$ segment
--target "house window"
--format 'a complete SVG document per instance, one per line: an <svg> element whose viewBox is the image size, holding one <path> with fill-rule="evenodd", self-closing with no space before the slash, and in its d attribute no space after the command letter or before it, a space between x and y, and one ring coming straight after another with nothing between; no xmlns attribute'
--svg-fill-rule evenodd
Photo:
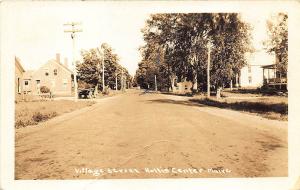
<svg viewBox="0 0 300 190"><path fill-rule="evenodd" d="M51 83L52 88L56 87L55 86L55 80L52 80Z"/></svg>
<svg viewBox="0 0 300 190"><path fill-rule="evenodd" d="M57 74L57 69L53 69L55 70L53 72L56 77Z"/></svg>
<svg viewBox="0 0 300 190"><path fill-rule="evenodd" d="M17 83L18 93L21 93L20 78L17 78Z"/></svg>
<svg viewBox="0 0 300 190"><path fill-rule="evenodd" d="M36 90L39 95L40 93L40 80L36 80Z"/></svg>
<svg viewBox="0 0 300 190"><path fill-rule="evenodd" d="M68 83L67 79L63 79L63 89L66 90L67 89L67 85Z"/></svg>
<svg viewBox="0 0 300 190"><path fill-rule="evenodd" d="M248 73L251 73L251 65L248 65Z"/></svg>
<svg viewBox="0 0 300 190"><path fill-rule="evenodd" d="M250 76L248 77L249 83L250 85L252 82L252 76Z"/></svg>
<svg viewBox="0 0 300 190"><path fill-rule="evenodd" d="M28 84L28 81L24 81L24 83L27 87Z"/></svg>
<svg viewBox="0 0 300 190"><path fill-rule="evenodd" d="M48 76L49 75L49 71L46 67L45 72L45 76Z"/></svg>

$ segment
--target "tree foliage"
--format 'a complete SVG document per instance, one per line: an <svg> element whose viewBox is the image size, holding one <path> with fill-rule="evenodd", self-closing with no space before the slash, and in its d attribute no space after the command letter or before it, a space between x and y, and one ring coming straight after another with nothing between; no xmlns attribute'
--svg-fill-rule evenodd
<svg viewBox="0 0 300 190"><path fill-rule="evenodd" d="M136 75L137 83L143 87L147 85L153 88L154 79L153 75L157 75L159 88L171 89L175 77L180 81L187 80L201 84L197 87L204 89L206 82L207 56L208 55L207 48L208 41L211 41L213 45L211 53L211 83L217 87L223 86L235 76L245 64L244 52L250 51L249 41L250 37L249 32L250 28L247 24L241 21L239 14L233 13L183 13L175 14L153 14L146 22L146 26L142 30L146 44L141 48L142 60L139 65Z"/></svg>
<svg viewBox="0 0 300 190"><path fill-rule="evenodd" d="M118 55L114 53L112 48L106 43L102 43L101 48L94 48L87 50L81 50L82 59L82 63L77 64L77 69L79 80L83 81L84 83L88 84L93 87L98 86L99 89L103 89L102 82L102 60L104 60L104 77L105 85L110 87L111 89L115 89L116 81L116 76L118 83L118 89L122 88L121 87L121 82L122 72L123 70L123 76L126 83L131 82L131 77L128 72L126 68L122 67L119 63Z"/></svg>
<svg viewBox="0 0 300 190"><path fill-rule="evenodd" d="M286 75L287 72L288 56L288 15L284 13L279 13L277 14L272 16L272 18L267 21L267 26L269 39L265 42L266 47L268 52L271 53L275 53L277 61L277 67L281 74Z"/></svg>

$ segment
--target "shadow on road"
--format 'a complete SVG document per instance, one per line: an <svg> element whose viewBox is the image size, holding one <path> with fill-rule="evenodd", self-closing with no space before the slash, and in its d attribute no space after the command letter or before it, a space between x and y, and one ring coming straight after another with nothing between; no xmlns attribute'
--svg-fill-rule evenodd
<svg viewBox="0 0 300 190"><path fill-rule="evenodd" d="M154 94L158 92L150 90L149 90L144 90L143 92L138 95L142 95L149 94Z"/></svg>
<svg viewBox="0 0 300 190"><path fill-rule="evenodd" d="M156 99L154 100L148 100L146 101L150 103L165 104L175 104L180 105L191 106L206 107L207 107L207 106L199 104L200 103L190 101L188 100L178 100L162 99Z"/></svg>

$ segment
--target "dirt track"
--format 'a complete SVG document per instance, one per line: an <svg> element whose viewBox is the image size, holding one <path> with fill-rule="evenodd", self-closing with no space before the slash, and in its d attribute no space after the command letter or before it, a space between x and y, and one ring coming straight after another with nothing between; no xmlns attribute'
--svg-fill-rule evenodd
<svg viewBox="0 0 300 190"><path fill-rule="evenodd" d="M16 129L16 179L41 179L126 178L215 177L227 177L288 176L287 122L272 121L243 113L196 105L184 97L147 93L139 91L131 91L122 95L102 100L93 106L60 116L38 126ZM89 175L87 169L91 169Z"/></svg>

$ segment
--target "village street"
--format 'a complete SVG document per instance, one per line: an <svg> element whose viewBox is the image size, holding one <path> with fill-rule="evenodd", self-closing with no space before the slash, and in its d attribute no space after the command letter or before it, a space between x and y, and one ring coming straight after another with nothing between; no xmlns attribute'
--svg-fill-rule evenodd
<svg viewBox="0 0 300 190"><path fill-rule="evenodd" d="M269 120L256 116L243 113L200 105L187 101L188 97L148 93L141 90L128 90L126 93L100 100L92 106L63 115L35 126L16 129L16 142L15 146L16 158L16 179L60 179L131 178L192 177L241 177L264 176L287 176L288 153L287 144L287 122ZM106 172L100 175L83 173L88 170L107 169L133 169L111 174ZM197 173L181 173L179 169L204 169ZM163 173L164 169L169 169L173 172ZM150 173L146 168L150 169L159 168Z"/></svg>

